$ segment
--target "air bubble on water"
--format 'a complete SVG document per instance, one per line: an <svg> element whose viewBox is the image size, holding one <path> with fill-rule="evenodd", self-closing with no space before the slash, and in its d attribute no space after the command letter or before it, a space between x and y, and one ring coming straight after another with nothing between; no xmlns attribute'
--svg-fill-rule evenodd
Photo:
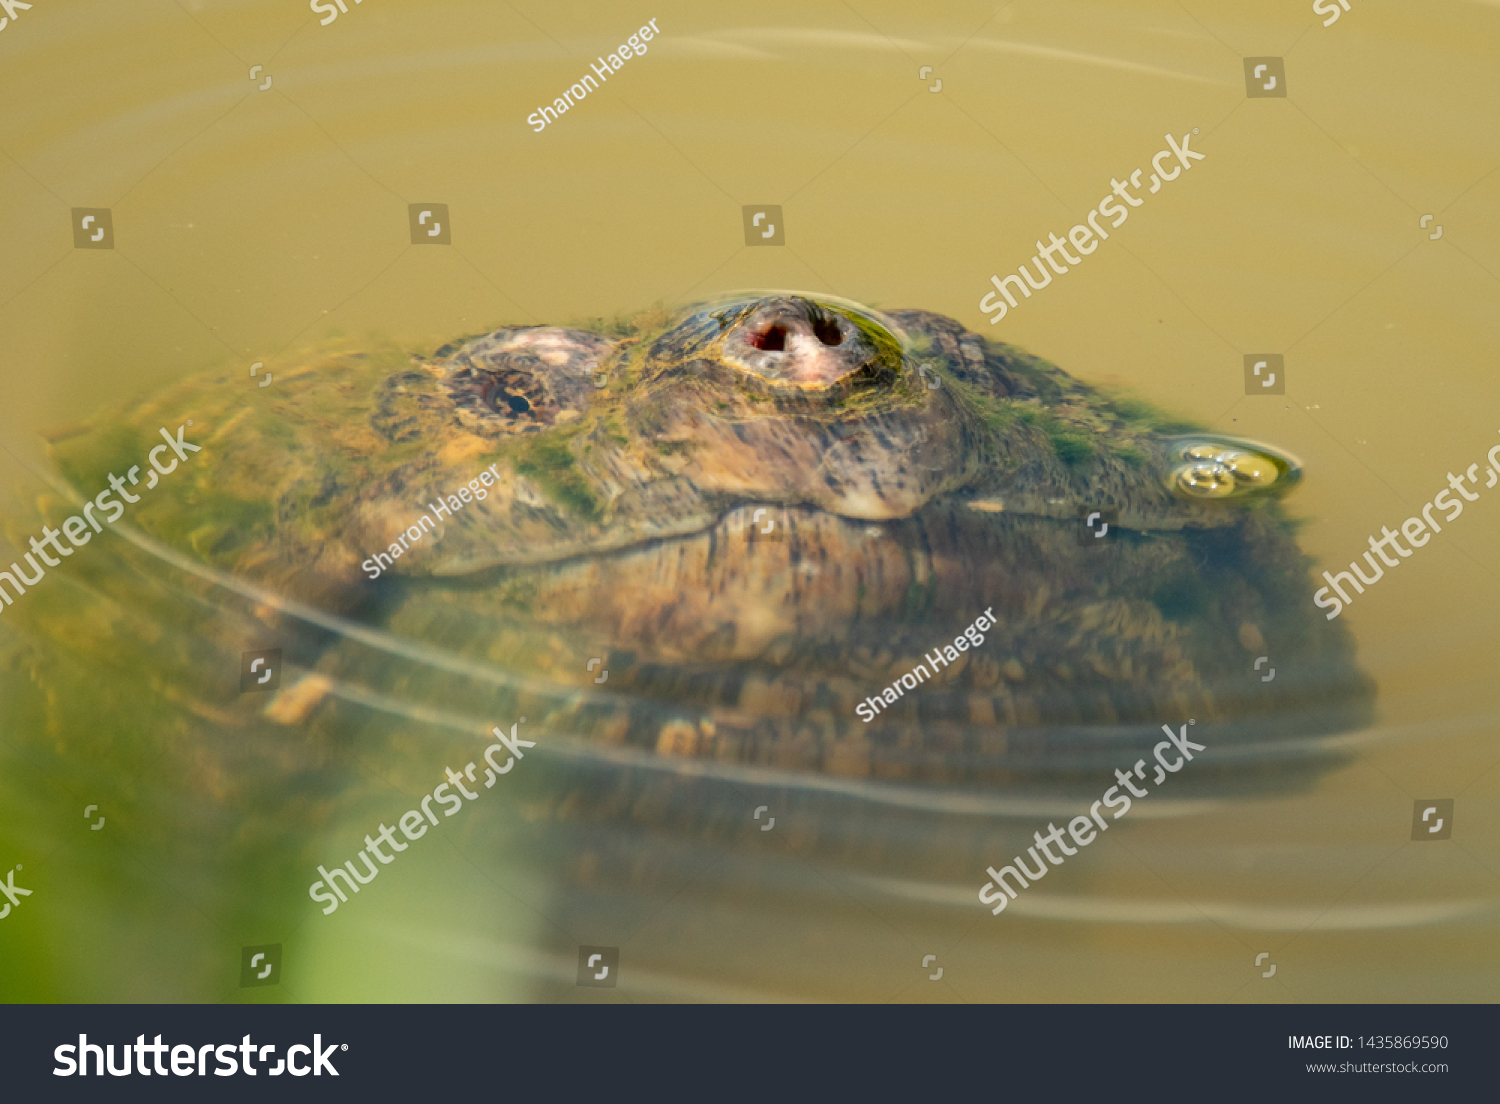
<svg viewBox="0 0 1500 1104"><path fill-rule="evenodd" d="M1215 461L1194 461L1179 467L1173 474L1173 486L1188 496L1200 498L1221 498L1232 494L1236 488L1234 476L1225 466Z"/></svg>
<svg viewBox="0 0 1500 1104"><path fill-rule="evenodd" d="M1245 488L1254 489L1269 487L1275 484L1280 476L1277 466L1266 458L1253 453L1236 451L1229 451L1218 457L1218 461L1232 473L1236 483Z"/></svg>
<svg viewBox="0 0 1500 1104"><path fill-rule="evenodd" d="M1220 498L1263 492L1295 480L1295 464L1287 464L1254 447L1229 440L1189 439L1175 443L1168 455L1180 462L1171 471L1169 483L1179 494L1194 498Z"/></svg>
<svg viewBox="0 0 1500 1104"><path fill-rule="evenodd" d="M1210 443L1195 443L1184 447L1181 452L1182 457L1189 460L1210 461L1216 460L1223 450L1221 446Z"/></svg>

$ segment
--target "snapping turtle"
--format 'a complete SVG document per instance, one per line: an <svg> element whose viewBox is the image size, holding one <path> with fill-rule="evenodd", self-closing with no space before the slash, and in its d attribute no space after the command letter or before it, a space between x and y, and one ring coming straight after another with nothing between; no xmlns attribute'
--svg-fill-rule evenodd
<svg viewBox="0 0 1500 1104"><path fill-rule="evenodd" d="M581 825L569 846L621 850L622 831L723 844L750 830L751 793L772 790L806 813L802 842L827 860L882 873L943 870L965 884L994 856L996 795L1098 796L1111 769L1147 757L1163 723L1193 722L1212 750L1171 783L1182 791L1287 783L1321 738L1365 723L1372 698L1343 626L1312 615L1307 565L1277 499L1300 477L1296 461L1272 448L1175 425L1140 403L1109 398L1042 361L926 311L877 312L826 297L778 294L722 299L669 319L658 311L606 327L510 327L415 357L396 351L333 351L250 393L222 374L188 380L131 412L54 441L54 456L73 495L92 495L178 429L201 448L132 505L106 555L77 556L70 581L5 610L55 647L31 656L58 741L97 756L110 750L82 735L89 717L112 712L170 764L151 784L213 795L222 834L249 871L257 849L291 847L296 880L324 853L299 840L351 798L353 770L415 792L430 786L432 734L519 723L553 765L547 816ZM286 664L275 694L238 694L242 652L281 646ZM46 505L53 526L75 508L58 499ZM1252 665L1273 653L1274 681Z"/></svg>

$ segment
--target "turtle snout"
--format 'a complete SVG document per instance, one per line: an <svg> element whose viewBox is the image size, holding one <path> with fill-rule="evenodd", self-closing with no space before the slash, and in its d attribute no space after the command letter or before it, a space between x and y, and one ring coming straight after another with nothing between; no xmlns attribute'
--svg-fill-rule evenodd
<svg viewBox="0 0 1500 1104"><path fill-rule="evenodd" d="M788 297L768 300L758 305L725 340L724 356L741 368L774 383L806 390L825 390L870 366L880 356L880 350L852 321L836 311L809 300Z"/></svg>
<svg viewBox="0 0 1500 1104"><path fill-rule="evenodd" d="M786 351L788 335L805 340L809 331L814 338L824 346L835 347L844 344L845 334L838 322L820 317L809 324L800 319L794 320L789 324L781 320L763 322L758 330L752 330L746 334L746 341L754 348L765 351Z"/></svg>

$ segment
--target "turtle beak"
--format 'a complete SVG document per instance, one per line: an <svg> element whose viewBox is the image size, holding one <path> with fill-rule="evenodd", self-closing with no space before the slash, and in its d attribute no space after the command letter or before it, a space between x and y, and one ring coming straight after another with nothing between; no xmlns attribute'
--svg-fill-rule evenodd
<svg viewBox="0 0 1500 1104"><path fill-rule="evenodd" d="M882 351L845 315L806 298L789 296L762 300L724 337L723 358L743 370L778 385L805 391L824 391L876 364Z"/></svg>

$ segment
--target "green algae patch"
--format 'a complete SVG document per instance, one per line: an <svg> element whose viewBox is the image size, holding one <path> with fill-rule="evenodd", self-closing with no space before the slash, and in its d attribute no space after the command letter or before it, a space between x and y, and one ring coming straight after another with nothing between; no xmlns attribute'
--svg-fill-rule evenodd
<svg viewBox="0 0 1500 1104"><path fill-rule="evenodd" d="M597 520L602 512L599 503L577 463L570 444L580 431L571 430L538 435L517 447L512 457L516 472L535 481L547 497L569 512L584 520Z"/></svg>
<svg viewBox="0 0 1500 1104"><path fill-rule="evenodd" d="M1058 458L1070 466L1079 464L1093 459L1096 453L1094 442L1081 433L1070 431L1055 422L1045 427L1047 438Z"/></svg>

